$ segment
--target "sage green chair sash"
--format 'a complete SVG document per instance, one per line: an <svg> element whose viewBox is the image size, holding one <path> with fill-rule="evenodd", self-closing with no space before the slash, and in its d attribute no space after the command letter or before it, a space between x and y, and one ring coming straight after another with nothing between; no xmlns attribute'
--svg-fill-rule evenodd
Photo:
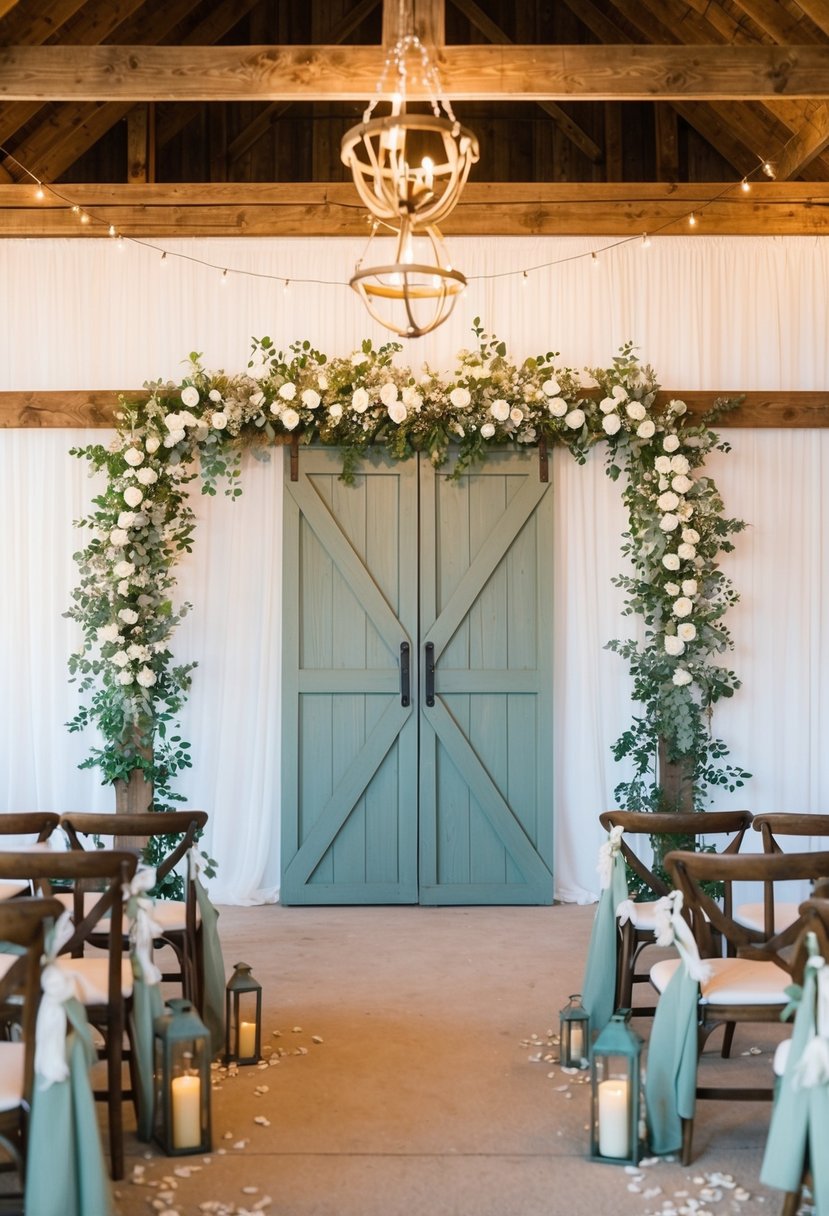
<svg viewBox="0 0 829 1216"><path fill-rule="evenodd" d="M582 1003L590 1016L590 1032L593 1037L605 1027L614 1012L615 1002L618 944L616 908L629 897L624 860L617 847L611 854L611 866L608 885L603 885L592 928L582 988ZM600 869L608 857L600 855ZM609 850L610 841L602 849Z"/></svg>
<svg viewBox="0 0 829 1216"><path fill-rule="evenodd" d="M802 996L796 1011L792 1040L785 1069L775 1101L760 1177L763 1184L789 1192L799 1192L805 1167L811 1170L815 1211L821 1216L829 1212L829 1156L825 1150L829 1140L829 1078L826 1074L825 1061L829 1052L829 1043L816 1020L816 1004L820 1001L819 988L829 983L829 976L818 978L819 972L828 972L823 960L814 954L806 966ZM818 1076L804 1076L804 1056L815 1053L823 1058L824 1066L818 1069ZM810 950L817 950L816 941L811 934Z"/></svg>
<svg viewBox="0 0 829 1216"><path fill-rule="evenodd" d="M645 1091L646 1116L650 1149L654 1155L670 1154L682 1148L682 1118L693 1118L695 1111L699 984L688 973L684 965L680 965L659 998L648 1043Z"/></svg>
<svg viewBox="0 0 829 1216"><path fill-rule="evenodd" d="M211 1037L211 1049L214 1056L223 1050L225 1038L225 970L217 924L219 914L197 875L194 880L196 896L200 914L199 944L203 993L201 1015Z"/></svg>
<svg viewBox="0 0 829 1216"><path fill-rule="evenodd" d="M24 1209L26 1216L114 1216L115 1212L108 1173L105 1165L89 1072L96 1055L83 1006L73 998L64 1005L71 1028L66 1040L69 1077L43 1088L39 1078L35 1079L29 1127Z"/></svg>
<svg viewBox="0 0 829 1216"><path fill-rule="evenodd" d="M133 987L133 1000L131 1013L135 1062L137 1112L137 1136L140 1141L147 1142L152 1138L154 1115L154 1054L153 1033L154 1019L163 1013L163 1004L159 983L148 983L143 977L140 963L133 959L134 980Z"/></svg>

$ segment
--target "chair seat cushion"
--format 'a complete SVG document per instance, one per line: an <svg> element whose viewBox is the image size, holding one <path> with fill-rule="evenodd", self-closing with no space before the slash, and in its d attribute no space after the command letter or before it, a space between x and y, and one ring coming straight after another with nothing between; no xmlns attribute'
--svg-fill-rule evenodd
<svg viewBox="0 0 829 1216"><path fill-rule="evenodd" d="M0 1042L0 1113L12 1110L21 1105L23 1094L24 1066L24 1044L16 1042Z"/></svg>
<svg viewBox="0 0 829 1216"><path fill-rule="evenodd" d="M737 906L733 917L737 923L761 932L765 932L764 903L748 903ZM779 933L793 924L797 920L799 913L797 903L776 902L774 906L774 932Z"/></svg>
<svg viewBox="0 0 829 1216"><path fill-rule="evenodd" d="M630 901L625 904L625 908L628 913L628 919L635 929L653 931L656 919L655 910L657 901Z"/></svg>
<svg viewBox="0 0 829 1216"><path fill-rule="evenodd" d="M785 990L792 982L788 973L774 963L749 959L720 958L705 960L711 967L711 978L700 985L700 1003L711 1006L726 1005L786 1005L788 1000ZM651 982L660 994L664 991L678 966L682 965L678 958L659 961L651 968L650 975Z"/></svg>
<svg viewBox="0 0 829 1216"><path fill-rule="evenodd" d="M185 901L159 900L154 903L152 917L164 933L177 932L184 932L186 928L186 905ZM94 892L87 892L84 896L84 916L93 907L99 895ZM73 909L73 896L68 893L61 893L56 896L66 908ZM198 907L196 907L196 924L200 921Z"/></svg>
<svg viewBox="0 0 829 1216"><path fill-rule="evenodd" d="M73 978L75 989L74 995L83 1005L94 1005L107 1004L109 999L108 986L109 960L105 958L94 958L90 957L76 958L63 954L56 960L59 966ZM121 990L123 998L130 998L133 990L133 974L131 960L123 959L121 965Z"/></svg>
<svg viewBox="0 0 829 1216"><path fill-rule="evenodd" d="M5 879L0 882L0 900L4 900L12 898L29 890L29 883L25 880L19 880Z"/></svg>

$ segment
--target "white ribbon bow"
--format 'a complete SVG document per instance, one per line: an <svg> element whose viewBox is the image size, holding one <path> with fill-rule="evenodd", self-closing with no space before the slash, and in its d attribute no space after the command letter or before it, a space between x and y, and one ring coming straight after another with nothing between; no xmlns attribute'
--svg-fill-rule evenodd
<svg viewBox="0 0 829 1216"><path fill-rule="evenodd" d="M148 984L155 985L161 981L161 972L153 960L153 940L162 933L162 927L151 917L155 902L145 894L153 888L156 882L156 869L151 867L140 866L130 883L123 885L123 894L128 918L131 922L130 935L135 955L140 966L143 980Z"/></svg>
<svg viewBox="0 0 829 1216"><path fill-rule="evenodd" d="M69 1074L66 1052L67 1017L64 1003L74 996L74 983L71 973L58 966L55 960L62 947L71 939L74 929L71 913L67 909L61 915L55 925L42 960L41 983L42 994L37 1016L34 1067L40 1089L46 1089L53 1083L66 1080Z"/></svg>
<svg viewBox="0 0 829 1216"><path fill-rule="evenodd" d="M803 1050L800 1060L796 1064L793 1076L795 1086L801 1088L810 1088L829 1083L829 970L820 954L809 957L805 965L816 972L817 995L815 1023L815 1033Z"/></svg>
<svg viewBox="0 0 829 1216"><path fill-rule="evenodd" d="M609 889L611 883L613 867L616 856L620 853L623 830L622 826L614 826L610 831L607 839L600 847L598 856L597 871L600 877L601 890Z"/></svg>
<svg viewBox="0 0 829 1216"><path fill-rule="evenodd" d="M685 967L687 975L693 980L700 982L706 982L711 976L711 966L700 958L696 941L687 923L681 915L683 904L683 895L681 891L676 890L654 902L654 930L656 945L661 946L675 946Z"/></svg>
<svg viewBox="0 0 829 1216"><path fill-rule="evenodd" d="M191 879L197 879L199 874L203 868L200 852L197 845L192 845L186 854L189 872L188 877Z"/></svg>

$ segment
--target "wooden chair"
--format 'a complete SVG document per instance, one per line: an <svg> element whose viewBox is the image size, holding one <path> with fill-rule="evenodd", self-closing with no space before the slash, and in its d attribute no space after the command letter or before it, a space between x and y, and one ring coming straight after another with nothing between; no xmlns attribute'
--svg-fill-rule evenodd
<svg viewBox="0 0 829 1216"><path fill-rule="evenodd" d="M63 910L57 900L25 898L0 903L0 941L17 947L22 953L0 953L0 1000L4 1029L14 1026L19 1029L19 1038L0 1040L0 1142L7 1151L23 1185L25 1173L27 1127L33 1083L35 1028L40 998L40 975L44 938L44 922L57 918ZM6 1210L0 1200L0 1211Z"/></svg>
<svg viewBox="0 0 829 1216"><path fill-rule="evenodd" d="M764 853L778 854L795 849L803 852L804 838L821 837L829 839L829 815L797 813L774 813L755 816L752 827L761 834ZM800 899L771 899L768 892L764 892L762 903L750 902L741 904L737 909L736 916L744 924L760 929L768 935L794 922L799 914ZM781 845L780 839L787 841L787 849ZM788 841L797 841L792 847Z"/></svg>
<svg viewBox="0 0 829 1216"><path fill-rule="evenodd" d="M741 923L710 894L711 884L723 883L732 890L740 883L762 883L772 894L775 883L829 876L829 852L773 855L724 855L673 851L665 856L665 867L684 899L684 910L691 925L701 956L709 961L712 972L710 979L701 983L698 1010L698 1056L710 1034L722 1023L725 1027L722 1057L728 1056L736 1022L776 1023L789 1000L784 990L791 982L795 959L795 948L803 928L800 918L772 936ZM697 1099L761 1100L773 1097L773 1087L703 1086L697 1085ZM658 993L664 992L679 962L676 958L659 962L651 968L651 980ZM683 1120L682 1164L690 1165L694 1120ZM717 936L730 945L730 953L723 958Z"/></svg>
<svg viewBox="0 0 829 1216"><path fill-rule="evenodd" d="M15 812L0 815L0 850L9 848L6 838L17 838L11 847L18 850L22 847L30 847L34 845L44 845L59 824L59 815L48 812ZM0 900L11 898L29 892L29 884L23 880L0 882ZM21 836L28 839L20 841Z"/></svg>
<svg viewBox="0 0 829 1216"><path fill-rule="evenodd" d="M68 814L62 817L61 825L73 850L83 850L88 846L83 842L95 837L122 837L141 838L144 842L151 837L167 836L177 839L155 871L158 885L187 857L209 819L205 812L186 810L174 812L153 812L126 814ZM183 901L160 899L156 901L153 918L163 931L155 944L157 949L166 944L171 948L177 960L178 970L163 972L163 981L180 982L183 996L201 1008L197 939L199 920L194 883L188 862L184 881L185 897Z"/></svg>
<svg viewBox="0 0 829 1216"><path fill-rule="evenodd" d="M137 858L130 852L101 850L86 852L0 852L0 878L31 880L43 895L50 895L52 881L75 884L71 900L74 923L73 935L63 947L57 961L73 978L77 998L84 1004L89 1021L102 1035L104 1043L101 1053L107 1064L107 1089L95 1093L96 1098L107 1101L112 1178L122 1178L124 1169L122 1099L131 1092L123 1086L124 1034L129 1033L128 1016L132 996L133 980L131 960L123 954L123 887L131 881L137 868ZM105 943L105 956L86 953L84 948L94 940ZM88 891L89 882L101 883L103 890L93 893ZM66 900L60 900L61 911Z"/></svg>
<svg viewBox="0 0 829 1216"><path fill-rule="evenodd" d="M708 836L729 837L721 852L729 855L737 852L753 819L749 811L707 812L629 812L613 810L600 814L600 822L608 832L614 827L622 827L621 852L627 866L650 894L643 899L634 899L634 915L620 926L620 942L617 967L616 1008L632 1008L633 984L649 982L649 972L636 970L637 961L644 948L654 944L653 903L672 889L666 877L656 871L655 862L646 863L640 855L654 836L667 837L673 849L689 847L694 840ZM633 1009L636 1015L654 1014L654 1006ZM725 891L726 908L731 894Z"/></svg>

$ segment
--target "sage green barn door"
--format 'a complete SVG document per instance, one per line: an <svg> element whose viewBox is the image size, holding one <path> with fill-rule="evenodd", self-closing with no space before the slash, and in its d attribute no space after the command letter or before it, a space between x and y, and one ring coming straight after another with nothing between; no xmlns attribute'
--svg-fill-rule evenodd
<svg viewBox="0 0 829 1216"><path fill-rule="evenodd" d="M282 899L284 903L548 903L552 901L551 634L552 500L532 454L494 454L486 465L453 481L423 458L400 464L365 461L353 487L339 481L340 454L310 448L300 453L298 481L286 479L285 516L283 692Z"/></svg>
<svg viewBox="0 0 829 1216"><path fill-rule="evenodd" d="M454 482L421 467L421 622L422 692L420 704L420 902L434 904L543 904L552 902L552 497L532 454L500 454Z"/></svg>
<svg viewBox="0 0 829 1216"><path fill-rule="evenodd" d="M416 678L418 488L416 463L365 462L353 487L338 480L342 465L340 453L310 448L300 452L298 481L290 482L286 461L284 539L282 866L281 900L285 903L417 903L417 716L413 709L413 687L406 698L401 669L401 644L410 648L412 684Z"/></svg>

